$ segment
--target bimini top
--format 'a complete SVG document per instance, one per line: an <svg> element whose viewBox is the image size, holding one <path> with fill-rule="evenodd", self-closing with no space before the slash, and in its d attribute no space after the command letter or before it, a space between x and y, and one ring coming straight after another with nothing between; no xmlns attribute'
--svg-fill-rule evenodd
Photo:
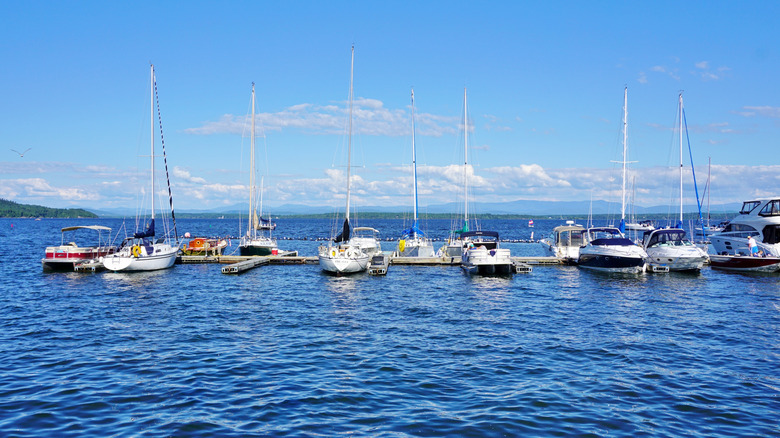
<svg viewBox="0 0 780 438"><path fill-rule="evenodd" d="M464 238L467 237L478 236L482 236L493 237L497 239L499 238L499 233L495 231L484 231L481 230L477 231L471 231L463 232L460 236Z"/></svg>
<svg viewBox="0 0 780 438"><path fill-rule="evenodd" d="M111 231L111 228L103 226L97 225L91 225L87 226L76 226L66 227L61 229L61 232L74 231L72 230L83 229L87 229L99 231Z"/></svg>

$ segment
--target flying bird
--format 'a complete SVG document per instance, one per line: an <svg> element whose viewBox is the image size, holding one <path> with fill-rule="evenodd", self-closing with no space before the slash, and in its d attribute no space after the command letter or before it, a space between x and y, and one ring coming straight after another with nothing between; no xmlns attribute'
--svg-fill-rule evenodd
<svg viewBox="0 0 780 438"><path fill-rule="evenodd" d="M10 149L13 151L17 153L21 157L23 157L25 153L27 153L32 148L27 148L25 151L21 152L17 151L13 149Z"/></svg>

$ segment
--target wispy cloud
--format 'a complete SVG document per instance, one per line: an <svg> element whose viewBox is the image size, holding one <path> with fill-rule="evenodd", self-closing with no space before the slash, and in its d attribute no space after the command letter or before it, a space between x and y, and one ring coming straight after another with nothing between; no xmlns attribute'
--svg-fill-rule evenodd
<svg viewBox="0 0 780 438"><path fill-rule="evenodd" d="M320 106L306 103L294 105L275 113L256 113L256 125L259 134L265 131L280 131L284 129L295 129L310 135L331 135L344 133L347 125L348 109L346 103L342 102L336 105L328 105ZM365 98L357 98L353 103L353 126L356 134L393 137L411 135L411 113L405 109L387 109L380 100ZM249 135L249 116L239 116L227 114L214 121L203 122L200 127L186 129L184 132L197 135L230 134ZM417 135L438 137L447 134L457 133L459 117L443 116L426 113L416 113Z"/></svg>
<svg viewBox="0 0 780 438"><path fill-rule="evenodd" d="M760 116L774 118L780 118L780 107L764 106L746 106L738 113L746 117Z"/></svg>

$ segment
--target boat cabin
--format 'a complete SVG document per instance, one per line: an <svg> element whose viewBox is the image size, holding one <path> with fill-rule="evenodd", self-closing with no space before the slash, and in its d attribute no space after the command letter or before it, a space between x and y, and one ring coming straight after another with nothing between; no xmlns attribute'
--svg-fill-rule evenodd
<svg viewBox="0 0 780 438"><path fill-rule="evenodd" d="M633 245L633 242L622 234L619 229L612 227L600 227L596 228L589 228L586 235L587 243L594 245L621 245L619 246Z"/></svg>
<svg viewBox="0 0 780 438"><path fill-rule="evenodd" d="M646 232L643 237L643 244L644 248L649 248L659 246L677 246L692 245L692 243L687 239L685 231L681 229L662 229L650 232Z"/></svg>

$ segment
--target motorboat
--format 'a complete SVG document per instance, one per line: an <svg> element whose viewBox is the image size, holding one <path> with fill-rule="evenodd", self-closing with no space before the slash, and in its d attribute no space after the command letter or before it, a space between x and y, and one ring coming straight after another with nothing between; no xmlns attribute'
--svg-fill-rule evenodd
<svg viewBox="0 0 780 438"><path fill-rule="evenodd" d="M710 255L711 268L740 272L776 272L780 271L780 257L762 257L725 255Z"/></svg>
<svg viewBox="0 0 780 438"><path fill-rule="evenodd" d="M745 201L738 215L727 224L722 232L709 236L712 247L715 253L719 255L750 255L748 244L748 238L753 237L757 244L759 254L774 257L780 257L780 197L773 197Z"/></svg>
<svg viewBox="0 0 780 438"><path fill-rule="evenodd" d="M655 226L653 224L652 220L644 220L633 223L626 223L624 228L628 231L636 231L643 232L655 230Z"/></svg>
<svg viewBox="0 0 780 438"><path fill-rule="evenodd" d="M566 263L576 263L579 257L579 251L584 242L583 235L586 229L581 225L575 224L574 221L567 221L565 225L558 226L553 229L549 236L542 239L539 242L542 246L546 255L562 260Z"/></svg>
<svg viewBox="0 0 780 438"><path fill-rule="evenodd" d="M360 248L362 252L363 252L370 256L381 252L381 242L379 236L380 232L376 229L369 227L355 227L353 230L353 235L351 236L350 243Z"/></svg>
<svg viewBox="0 0 780 438"><path fill-rule="evenodd" d="M643 247L647 255L648 262L653 266L666 266L671 271L689 271L700 270L708 259L707 253L686 238L686 233L683 229L675 228L666 228L645 232L643 238Z"/></svg>
<svg viewBox="0 0 780 438"><path fill-rule="evenodd" d="M77 226L65 227L61 229L62 236L60 245L46 247L45 252L45 256L42 260L42 266L45 271L73 271L76 265L85 262L109 255L116 251L116 247L108 243L110 238L111 228L98 225L90 225L86 226ZM83 234L78 230L89 230L97 232L97 245L93 246L81 246L74 241L70 241L66 243L65 236L68 235L70 240L76 233ZM104 240L102 232L107 233Z"/></svg>
<svg viewBox="0 0 780 438"><path fill-rule="evenodd" d="M227 247L228 244L227 239L209 238L201 238L200 237L191 239L188 243L183 245L181 249L182 254L195 256L196 255L221 255L223 250Z"/></svg>
<svg viewBox="0 0 780 438"><path fill-rule="evenodd" d="M596 270L612 272L639 273L645 270L646 259L647 255L643 249L624 236L619 229L611 227L595 227L586 229L584 234L586 243L579 251L578 265L584 268Z"/></svg>
<svg viewBox="0 0 780 438"><path fill-rule="evenodd" d="M468 243L463 252L461 264L462 269L470 274L485 275L507 275L514 273L514 267L512 263L510 250L499 247L499 233L494 231L468 231L461 235Z"/></svg>

